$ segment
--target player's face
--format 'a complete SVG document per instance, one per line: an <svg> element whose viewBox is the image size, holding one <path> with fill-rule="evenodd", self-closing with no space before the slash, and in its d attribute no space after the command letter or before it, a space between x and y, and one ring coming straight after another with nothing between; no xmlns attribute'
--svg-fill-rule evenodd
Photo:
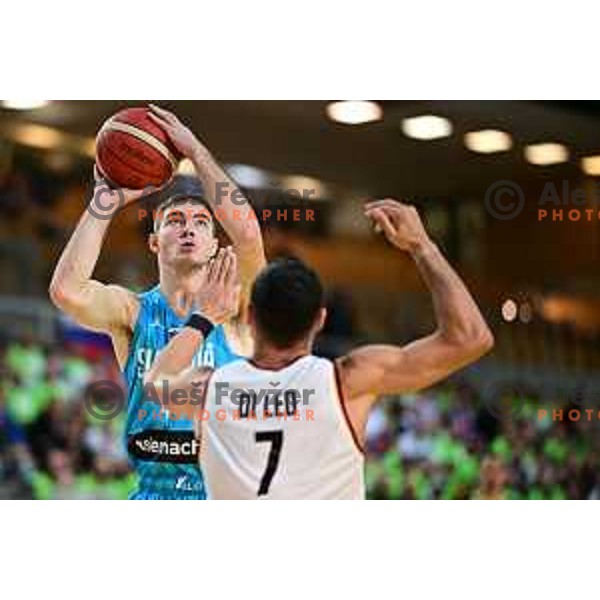
<svg viewBox="0 0 600 600"><path fill-rule="evenodd" d="M161 219L161 224L155 235L155 250L159 255L162 261L167 264L187 264L200 265L205 263L215 254L218 244L214 231L214 225L210 214L206 207L197 203L188 202L167 208Z"/></svg>

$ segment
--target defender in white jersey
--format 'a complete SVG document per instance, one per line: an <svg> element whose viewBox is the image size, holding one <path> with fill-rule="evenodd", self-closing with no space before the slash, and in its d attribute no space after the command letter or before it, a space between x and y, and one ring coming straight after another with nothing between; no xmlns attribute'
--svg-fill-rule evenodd
<svg viewBox="0 0 600 600"><path fill-rule="evenodd" d="M427 234L415 208L387 199L366 204L365 213L396 248L410 254L432 296L438 326L433 333L405 346L367 344L332 362L312 356L313 341L326 320L322 286L316 273L297 260L276 261L262 270L251 291L250 322L256 344L251 360L243 359L215 371L187 367L181 356L210 332L211 324L204 322L183 329L155 361L153 379L158 384L167 380L171 389L185 390L188 395L204 385L206 393L198 417L201 450L200 457L210 499L339 499L364 497L362 448L369 411L380 396L418 390L427 387L479 358L493 346L493 337L468 290ZM219 293L226 297L232 293L226 280Z"/></svg>
<svg viewBox="0 0 600 600"><path fill-rule="evenodd" d="M338 384L334 362L308 354L277 370L260 368L247 360L240 360L216 371L211 378L204 408L208 417L204 424L201 440L200 458L207 485L208 498L269 499L361 499L365 497L364 474L364 455L356 440L347 417Z"/></svg>

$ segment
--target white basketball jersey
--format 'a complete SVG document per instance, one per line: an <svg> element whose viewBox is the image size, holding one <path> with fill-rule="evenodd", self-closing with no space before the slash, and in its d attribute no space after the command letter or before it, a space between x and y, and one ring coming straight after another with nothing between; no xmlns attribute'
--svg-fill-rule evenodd
<svg viewBox="0 0 600 600"><path fill-rule="evenodd" d="M207 387L205 406L205 419L202 425L200 460L209 498L214 499L365 499L364 457L356 442L347 417L337 382L334 364L328 360L308 355L277 371L259 369L246 360L233 362L214 372Z"/></svg>

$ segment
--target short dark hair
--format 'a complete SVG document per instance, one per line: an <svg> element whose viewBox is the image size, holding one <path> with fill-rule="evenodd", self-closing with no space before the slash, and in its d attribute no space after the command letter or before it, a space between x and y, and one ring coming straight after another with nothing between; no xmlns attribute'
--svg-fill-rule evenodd
<svg viewBox="0 0 600 600"><path fill-rule="evenodd" d="M189 202L200 205L207 210L214 222L214 219L211 208L205 198L202 187L197 179L191 176L176 175L164 190L158 195L153 226L153 231L156 232L159 228L166 210L174 206Z"/></svg>
<svg viewBox="0 0 600 600"><path fill-rule="evenodd" d="M304 338L308 333L324 303L324 294L322 285L316 272L296 258L283 258L272 261L258 276L251 291L251 305L258 330L270 342L280 348L285 348Z"/></svg>

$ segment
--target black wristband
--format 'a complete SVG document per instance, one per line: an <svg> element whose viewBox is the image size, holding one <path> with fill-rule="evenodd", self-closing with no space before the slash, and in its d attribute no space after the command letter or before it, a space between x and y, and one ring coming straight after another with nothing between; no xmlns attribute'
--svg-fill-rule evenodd
<svg viewBox="0 0 600 600"><path fill-rule="evenodd" d="M185 324L185 327L190 327L199 331L202 333L204 339L206 339L211 332L215 327L213 323L208 319L197 313L193 313L189 318Z"/></svg>

